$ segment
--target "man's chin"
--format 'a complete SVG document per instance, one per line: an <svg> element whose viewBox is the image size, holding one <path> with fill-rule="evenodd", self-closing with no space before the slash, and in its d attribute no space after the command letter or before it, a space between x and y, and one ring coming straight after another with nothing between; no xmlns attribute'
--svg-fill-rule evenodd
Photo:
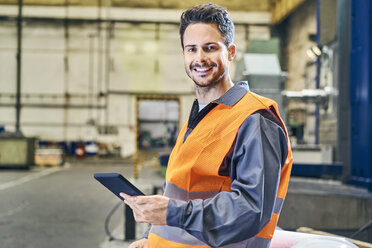
<svg viewBox="0 0 372 248"><path fill-rule="evenodd" d="M200 88L208 88L214 85L214 83L212 82L198 82L194 80L195 85Z"/></svg>
<svg viewBox="0 0 372 248"><path fill-rule="evenodd" d="M201 87L210 87L208 86L213 85L213 80L209 79L209 81L207 78L200 80L200 77L196 78L197 77L193 77L191 78L196 86Z"/></svg>
<svg viewBox="0 0 372 248"><path fill-rule="evenodd" d="M214 87L221 82L221 80L223 77L225 73L216 78L217 75L209 75L204 78L202 77L198 77L194 75L191 76L189 73L188 75L193 81L195 85L196 86L200 88L212 88Z"/></svg>

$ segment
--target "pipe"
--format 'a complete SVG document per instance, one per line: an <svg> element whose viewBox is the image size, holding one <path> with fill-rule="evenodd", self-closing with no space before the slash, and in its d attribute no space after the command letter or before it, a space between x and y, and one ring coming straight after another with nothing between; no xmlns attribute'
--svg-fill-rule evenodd
<svg viewBox="0 0 372 248"><path fill-rule="evenodd" d="M20 132L20 121L21 101L21 67L22 37L22 14L23 0L18 0L18 17L17 22L18 26L17 33L17 56L16 54L17 60L17 76L16 97L16 124L15 126L16 132Z"/></svg>
<svg viewBox="0 0 372 248"><path fill-rule="evenodd" d="M316 42L318 47L319 47L320 39L320 28L321 23L320 16L320 0L316 0ZM315 142L314 142L317 146L319 143L319 121L320 115L319 110L319 106L317 103L315 106ZM316 89L319 89L320 85L320 66L321 68L320 60L320 56L317 56L316 63Z"/></svg>
<svg viewBox="0 0 372 248"><path fill-rule="evenodd" d="M25 93L20 95L23 98L35 98L48 99L46 98L55 99L63 99L67 96L65 94L43 93ZM70 93L69 94L69 98L73 99L73 98L77 99L79 98L84 99L89 98L89 95L88 94ZM10 93L0 93L0 98L4 97L5 98L16 98L16 94Z"/></svg>
<svg viewBox="0 0 372 248"><path fill-rule="evenodd" d="M97 27L97 78L97 96L95 100L97 105L101 103L102 95L103 97L102 84L102 76L103 67L102 69L103 61L103 51L102 30L102 21L101 23L102 15L102 0L98 0L97 2L98 6L97 11L97 20L98 18ZM98 111L97 110L95 123L101 124L102 111Z"/></svg>
<svg viewBox="0 0 372 248"><path fill-rule="evenodd" d="M185 92L169 92L165 93L161 92L151 92L131 91L124 91L114 90L110 90L106 93L112 95L131 95L135 96L144 97L148 99L158 99L164 97L183 96L187 96L191 95L193 96L195 95L195 91Z"/></svg>
<svg viewBox="0 0 372 248"><path fill-rule="evenodd" d="M106 57L105 76L105 91L108 92L110 88L110 79L111 65L110 50L111 46L111 42L112 32L114 27L114 23L110 23L107 29L106 34ZM109 124L109 112L108 95L106 92L105 97L105 101L106 107L104 121L105 126L108 126Z"/></svg>
<svg viewBox="0 0 372 248"><path fill-rule="evenodd" d="M20 108L24 107L33 108L65 108L84 109L90 109L88 110L95 109L105 109L106 107L105 105L101 105L83 104L59 104L41 103L21 103L20 106ZM0 103L0 107L14 107L14 103Z"/></svg>
<svg viewBox="0 0 372 248"><path fill-rule="evenodd" d="M93 104L92 99L94 95L93 90L93 84L94 60L94 36L95 35L91 34L89 36L89 61L88 74L89 72L88 79L88 107L89 105L88 113L88 117L91 121L93 119L92 106Z"/></svg>
<svg viewBox="0 0 372 248"><path fill-rule="evenodd" d="M22 122L22 126L25 127L60 127L64 128L64 127L63 123L59 123L43 122ZM91 127L91 124L87 123L71 123L71 121L68 125L68 127ZM119 125L111 126L111 128L125 128L127 129L131 127L131 125L126 124L123 124ZM12 125L15 123L11 122L2 122L2 125Z"/></svg>
<svg viewBox="0 0 372 248"><path fill-rule="evenodd" d="M65 11L64 32L65 43L64 60L64 64L65 68L64 73L64 102L67 107L70 103L71 96L69 92L69 62L68 58L69 48L69 34L68 13L68 0L65 0ZM64 108L63 123L63 136L64 140L68 140L68 131L69 113L68 108Z"/></svg>
<svg viewBox="0 0 372 248"><path fill-rule="evenodd" d="M69 18L69 23L72 24L95 23L99 22L104 23L119 23L142 24L157 24L174 25L179 26L180 23L177 21L162 21L140 20L117 19L104 19L80 18ZM23 21L27 21L27 22L31 21L46 22L50 23L53 22L64 22L65 18L53 17L22 17ZM261 23L249 24L241 22L234 22L235 27L236 26L254 26L269 27L272 25L270 24L265 24ZM0 21L13 21L17 19L17 17L8 16L0 15Z"/></svg>

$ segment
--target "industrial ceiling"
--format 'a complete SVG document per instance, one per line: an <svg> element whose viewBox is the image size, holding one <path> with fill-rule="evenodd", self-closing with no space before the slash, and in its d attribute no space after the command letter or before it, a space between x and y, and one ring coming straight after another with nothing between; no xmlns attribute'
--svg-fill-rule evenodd
<svg viewBox="0 0 372 248"><path fill-rule="evenodd" d="M59 6L63 5L82 6L98 6L96 5L109 6L139 8L161 8L184 9L190 7L197 4L208 2L209 1L193 0L184 1L174 0L23 0L23 4L28 5L44 5ZM270 11L270 4L271 0L232 0L228 1L224 0L215 0L214 3L221 5L225 7L230 10L251 11ZM19 0L0 0L0 4L17 4Z"/></svg>
<svg viewBox="0 0 372 248"><path fill-rule="evenodd" d="M185 9L198 4L207 2L209 1L193 0L184 1L174 0L23 0L0 0L0 5L15 5L22 1L22 5L67 6L91 6L114 7L138 8L171 9ZM212 2L225 7L230 11L262 12L271 12L272 16L272 23L278 23L302 3L307 0L215 0Z"/></svg>

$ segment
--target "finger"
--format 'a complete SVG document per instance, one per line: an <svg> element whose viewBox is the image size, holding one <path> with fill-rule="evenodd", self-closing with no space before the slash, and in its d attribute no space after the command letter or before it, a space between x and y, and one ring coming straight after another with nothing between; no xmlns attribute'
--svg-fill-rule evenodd
<svg viewBox="0 0 372 248"><path fill-rule="evenodd" d="M121 197L127 199L125 198L133 199L137 200L137 198L141 198L145 201L149 198L155 197L153 196L149 196L133 195L129 195L123 192L120 192L120 195Z"/></svg>
<svg viewBox="0 0 372 248"><path fill-rule="evenodd" d="M141 223L145 222L145 217L142 213L142 212L135 210L131 209L133 210L133 215L136 222Z"/></svg>
<svg viewBox="0 0 372 248"><path fill-rule="evenodd" d="M135 199L136 204L142 205L146 204L150 204L156 202L155 196L136 196Z"/></svg>
<svg viewBox="0 0 372 248"><path fill-rule="evenodd" d="M120 192L120 195L122 198L132 200L130 199L134 200L138 197L136 196L132 196L127 194L123 192Z"/></svg>
<svg viewBox="0 0 372 248"><path fill-rule="evenodd" d="M122 192L121 191L120 196L124 198L124 202L129 205L135 203L136 201L136 196L131 196L126 194Z"/></svg>
<svg viewBox="0 0 372 248"><path fill-rule="evenodd" d="M135 204L137 204L139 207L142 206L144 207L149 206L152 208L156 208L160 205L165 202L168 203L169 201L169 199L165 197L154 195L152 196L136 196L134 200Z"/></svg>
<svg viewBox="0 0 372 248"><path fill-rule="evenodd" d="M124 198L128 198L131 197L131 196L124 193L125 192L120 192L120 196Z"/></svg>
<svg viewBox="0 0 372 248"><path fill-rule="evenodd" d="M143 222L144 220L144 216L142 210L135 202L128 200L128 198L123 202L126 204L132 209L136 222Z"/></svg>
<svg viewBox="0 0 372 248"><path fill-rule="evenodd" d="M138 205L152 204L157 202L157 197L159 196L129 196L131 201L135 202Z"/></svg>
<svg viewBox="0 0 372 248"><path fill-rule="evenodd" d="M128 199L126 199L125 198L124 203L129 206L132 210L134 210L138 209L138 207L135 202L132 201Z"/></svg>
<svg viewBox="0 0 372 248"><path fill-rule="evenodd" d="M143 239L139 239L141 240L138 240L130 244L128 248L147 248L147 240Z"/></svg>
<svg viewBox="0 0 372 248"><path fill-rule="evenodd" d="M138 246L138 241L134 241L136 242L131 243L128 248L137 248Z"/></svg>
<svg viewBox="0 0 372 248"><path fill-rule="evenodd" d="M144 217L142 215L138 214L134 211L133 210L133 215L136 222L141 223L145 222L144 221Z"/></svg>

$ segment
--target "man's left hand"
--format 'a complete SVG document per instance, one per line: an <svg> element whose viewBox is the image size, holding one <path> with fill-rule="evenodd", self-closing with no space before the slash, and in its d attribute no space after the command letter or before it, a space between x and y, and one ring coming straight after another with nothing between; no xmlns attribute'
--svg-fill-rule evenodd
<svg viewBox="0 0 372 248"><path fill-rule="evenodd" d="M168 197L158 195L146 196L130 196L122 192L120 194L124 199L124 201L133 211L136 222L144 223L148 223L156 225L166 225L166 221L167 209L169 201Z"/></svg>

